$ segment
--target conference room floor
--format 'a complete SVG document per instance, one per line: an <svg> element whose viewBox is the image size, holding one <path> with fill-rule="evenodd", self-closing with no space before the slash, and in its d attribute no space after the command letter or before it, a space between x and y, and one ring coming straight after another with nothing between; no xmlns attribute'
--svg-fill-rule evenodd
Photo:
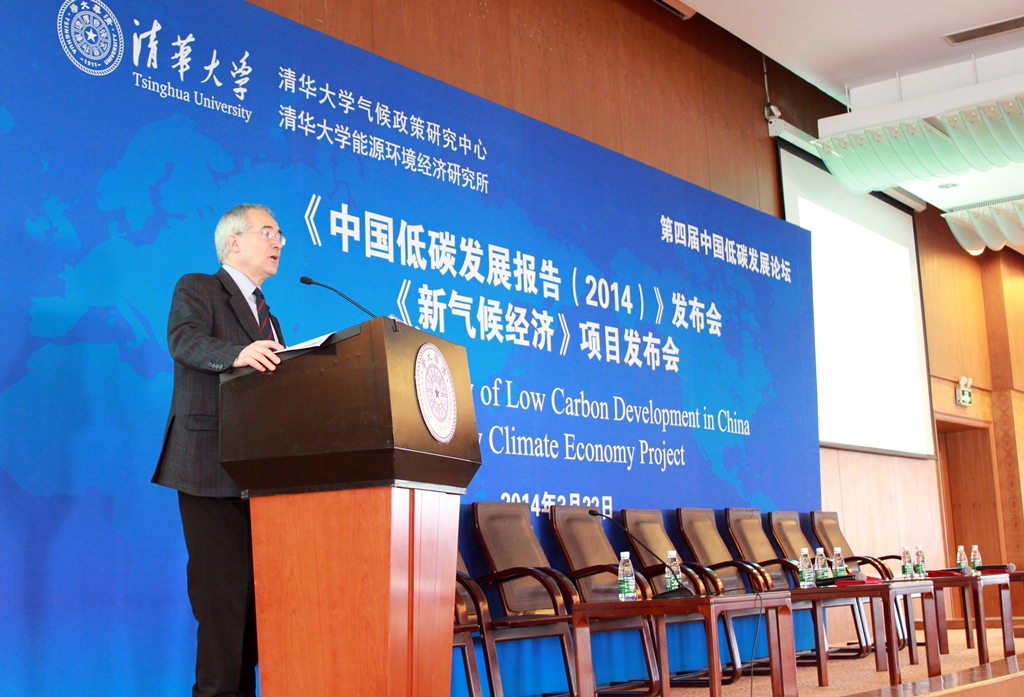
<svg viewBox="0 0 1024 697"><path fill-rule="evenodd" d="M825 696L838 697L889 687L888 672L876 672L874 658L870 656L862 659L850 660L829 660L828 665L829 687L818 687L816 669L812 666L799 666L797 672L799 694L803 697ZM978 666L978 654L976 648L967 649L964 631L951 629L948 634L950 654L941 656L942 674L948 674ZM741 697L749 695L771 695L771 685L767 676L753 677L753 687L748 676L734 684L724 686L724 697ZM900 655L902 676L905 683L928 679L923 653L919 665L911 665L905 648ZM990 628L987 634L990 653L994 660L1002 655L1002 638L999 629ZM671 697L706 697L707 688L673 688L670 693ZM1024 638L1015 638L1016 653L1024 652ZM919 641L923 641L923 632L918 631Z"/></svg>

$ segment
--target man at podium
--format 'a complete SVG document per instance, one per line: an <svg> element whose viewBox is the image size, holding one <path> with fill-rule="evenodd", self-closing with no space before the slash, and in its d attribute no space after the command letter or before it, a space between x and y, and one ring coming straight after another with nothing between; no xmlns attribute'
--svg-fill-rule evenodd
<svg viewBox="0 0 1024 697"><path fill-rule="evenodd" d="M219 463L219 374L245 365L260 371L273 371L280 360L273 351L285 348L280 326L261 290L262 283L276 273L285 240L269 208L244 203L226 212L215 227L214 238L220 269L214 274L186 274L175 286L168 323L168 347L174 362L174 390L161 453L152 481L177 490L183 530L189 558L187 569L188 592L194 616L198 620L196 673L192 697L223 695L255 696L257 650L249 503Z"/></svg>

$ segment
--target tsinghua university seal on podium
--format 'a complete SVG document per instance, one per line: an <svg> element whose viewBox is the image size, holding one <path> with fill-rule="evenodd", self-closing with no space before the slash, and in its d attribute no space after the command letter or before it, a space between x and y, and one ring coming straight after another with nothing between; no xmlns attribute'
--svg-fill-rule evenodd
<svg viewBox="0 0 1024 697"><path fill-rule="evenodd" d="M457 418L457 409L454 385L451 372L440 350L432 343L425 343L420 348L416 356L415 369L415 383L419 407L426 426L434 439L443 444L449 443L455 433Z"/></svg>
<svg viewBox="0 0 1024 697"><path fill-rule="evenodd" d="M104 3L97 0L82 1L78 0L65 0L59 11L57 22L59 40L68 58L81 70L89 74L99 76L108 74L117 68L122 58L124 49L124 38L119 24L113 13Z"/></svg>

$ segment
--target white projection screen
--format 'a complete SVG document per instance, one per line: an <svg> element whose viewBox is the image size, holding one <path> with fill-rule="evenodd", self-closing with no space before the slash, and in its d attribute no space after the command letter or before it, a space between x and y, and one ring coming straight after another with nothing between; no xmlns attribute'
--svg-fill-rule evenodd
<svg viewBox="0 0 1024 697"><path fill-rule="evenodd" d="M809 230L812 236L812 266L819 425L819 438L822 445L932 457L935 451L915 234L911 214L875 196L854 194L843 187L823 167L780 147L785 219Z"/></svg>

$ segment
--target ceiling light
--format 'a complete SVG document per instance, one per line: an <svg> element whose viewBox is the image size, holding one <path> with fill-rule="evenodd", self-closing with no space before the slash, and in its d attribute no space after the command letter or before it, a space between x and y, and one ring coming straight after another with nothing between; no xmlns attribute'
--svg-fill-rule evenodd
<svg viewBox="0 0 1024 697"><path fill-rule="evenodd" d="M1018 249L1024 243L1024 198L1017 198L953 210L943 215L953 234L964 249L975 255L982 253L985 248L998 251L1008 244Z"/></svg>
<svg viewBox="0 0 1024 697"><path fill-rule="evenodd" d="M975 28L950 34L944 37L949 43L955 46L968 42L993 36L1024 28L1024 16L1023 16Z"/></svg>
<svg viewBox="0 0 1024 697"><path fill-rule="evenodd" d="M1014 162L1024 164L1024 93L924 118L911 118L821 138L814 143L828 169L848 188L859 193L882 190L910 181L965 174L971 170L984 171Z"/></svg>

